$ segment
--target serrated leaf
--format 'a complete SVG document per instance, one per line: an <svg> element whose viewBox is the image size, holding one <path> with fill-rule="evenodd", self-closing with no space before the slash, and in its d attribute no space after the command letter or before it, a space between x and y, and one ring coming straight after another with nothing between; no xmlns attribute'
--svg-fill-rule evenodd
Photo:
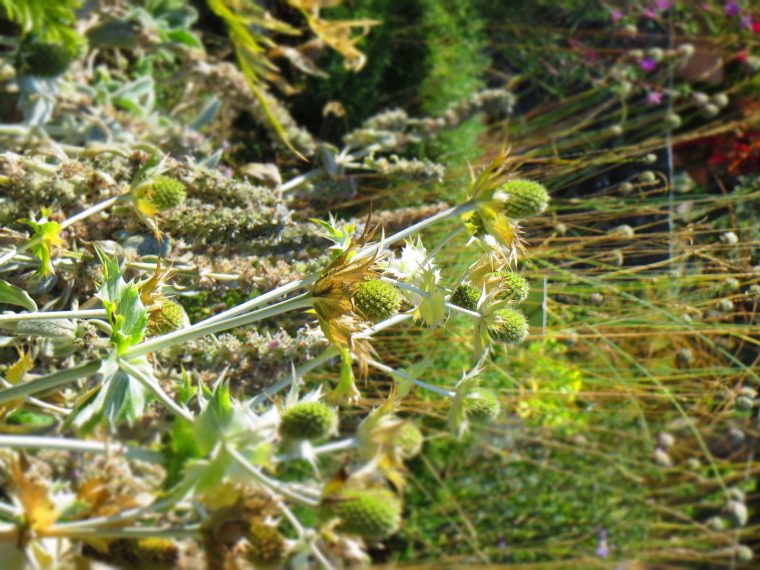
<svg viewBox="0 0 760 570"><path fill-rule="evenodd" d="M16 306L20 306L31 312L37 312L37 307L35 301L31 298L27 292L22 289L11 284L3 280L0 280L0 303L10 304ZM0 320L3 318L0 315Z"/></svg>

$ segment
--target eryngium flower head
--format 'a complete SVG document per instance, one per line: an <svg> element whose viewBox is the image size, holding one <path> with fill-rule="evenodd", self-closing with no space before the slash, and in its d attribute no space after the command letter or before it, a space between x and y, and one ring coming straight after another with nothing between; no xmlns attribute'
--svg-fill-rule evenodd
<svg viewBox="0 0 760 570"><path fill-rule="evenodd" d="M396 287L391 284L378 279L374 279L360 282L353 293L353 299L354 305L358 312L370 322L376 322L384 320L392 316L397 313L401 302L401 296Z"/></svg>
<svg viewBox="0 0 760 570"><path fill-rule="evenodd" d="M345 488L329 495L322 500L321 513L323 519L338 519L338 523L334 530L338 532L370 539L378 540L386 538L396 532L400 528L402 506L401 502L395 494L386 489L368 489L364 490Z"/></svg>
<svg viewBox="0 0 760 570"><path fill-rule="evenodd" d="M112 542L109 546L109 555L113 562L125 563L130 566L135 565L154 565L164 567L174 567L179 557L179 548L173 540L159 537L152 537L133 540L123 539Z"/></svg>
<svg viewBox="0 0 760 570"><path fill-rule="evenodd" d="M406 459L416 456L421 450L424 439L422 433L415 423L408 421L403 424L395 441L398 446L401 456Z"/></svg>
<svg viewBox="0 0 760 570"><path fill-rule="evenodd" d="M468 394L464 400L464 409L468 420L479 422L480 421L486 422L494 420L500 414L500 404L496 395L490 390L478 387L474 389Z"/></svg>
<svg viewBox="0 0 760 570"><path fill-rule="evenodd" d="M144 215L150 216L175 208L183 203L186 197L186 192L185 185L181 182L167 176L158 176L140 185L134 190L137 207Z"/></svg>
<svg viewBox="0 0 760 570"><path fill-rule="evenodd" d="M502 210L507 217L513 219L522 219L535 216L543 212L548 205L549 197L547 191L544 186L534 181L523 179L515 179L507 182L500 187L496 194L503 203Z"/></svg>
<svg viewBox="0 0 760 570"><path fill-rule="evenodd" d="M526 318L521 312L510 309L501 309L496 312L496 320L489 328L489 334L493 340L510 344L518 344L524 341L528 333L528 324Z"/></svg>
<svg viewBox="0 0 760 570"><path fill-rule="evenodd" d="M150 312L146 331L148 336L152 336L163 335L189 326L190 322L188 317L183 307L177 302L167 299L163 299L159 310Z"/></svg>
<svg viewBox="0 0 760 570"><path fill-rule="evenodd" d="M252 523L246 537L250 543L245 551L245 558L256 567L279 564L284 560L287 546L285 541L276 528L257 521Z"/></svg>
<svg viewBox="0 0 760 570"><path fill-rule="evenodd" d="M279 432L282 437L293 440L316 440L326 437L336 430L338 422L337 414L333 408L322 402L300 402L285 410L281 417Z"/></svg>
<svg viewBox="0 0 760 570"><path fill-rule="evenodd" d="M495 287L498 292L495 297L499 300L505 300L520 303L526 300L529 293L529 285L526 279L520 274L508 271L498 271L493 274Z"/></svg>
<svg viewBox="0 0 760 570"><path fill-rule="evenodd" d="M56 77L64 73L68 68L73 58L73 54L71 50L62 44L33 41L22 46L20 53L20 63L19 67L21 72L36 77L47 78Z"/></svg>
<svg viewBox="0 0 760 570"><path fill-rule="evenodd" d="M450 303L469 310L473 311L477 310L477 306L482 292L470 284L464 283L456 288L449 300Z"/></svg>

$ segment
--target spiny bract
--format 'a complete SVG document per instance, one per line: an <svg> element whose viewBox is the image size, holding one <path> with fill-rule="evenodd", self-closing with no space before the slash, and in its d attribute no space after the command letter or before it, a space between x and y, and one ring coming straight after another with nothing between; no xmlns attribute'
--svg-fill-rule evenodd
<svg viewBox="0 0 760 570"><path fill-rule="evenodd" d="M65 46L61 44L35 41L23 45L20 52L20 63L19 67L21 72L36 77L47 78L56 77L64 73L68 68L72 60L73 53Z"/></svg>
<svg viewBox="0 0 760 570"><path fill-rule="evenodd" d="M449 300L450 303L469 310L473 311L477 310L477 305L482 293L475 287L469 284L463 283L456 288Z"/></svg>
<svg viewBox="0 0 760 570"><path fill-rule="evenodd" d="M250 527L247 537L249 544L245 554L247 560L257 567L265 565L276 565L284 560L286 552L286 545L285 541L276 528L259 522L253 522Z"/></svg>
<svg viewBox="0 0 760 570"><path fill-rule="evenodd" d="M166 299L161 302L161 309L150 313L146 331L149 336L161 335L169 333L189 325L189 319L183 307L179 303Z"/></svg>
<svg viewBox="0 0 760 570"><path fill-rule="evenodd" d="M516 179L508 182L501 186L500 190L505 196L503 207L503 211L506 216L513 219L521 219L535 216L543 212L548 204L549 198L547 191L543 185L533 181L522 179Z"/></svg>
<svg viewBox="0 0 760 570"><path fill-rule="evenodd" d="M182 204L186 197L186 192L185 185L181 182L167 176L158 176L148 183L138 187L136 194L139 209L144 213L150 215L172 209Z"/></svg>
<svg viewBox="0 0 760 570"><path fill-rule="evenodd" d="M344 489L325 498L322 505L322 517L328 519L339 519L336 531L371 539L383 539L395 533L401 524L401 517L402 505L397 496L387 489Z"/></svg>
<svg viewBox="0 0 760 570"><path fill-rule="evenodd" d="M368 321L375 322L382 321L392 316L397 313L401 302L401 297L396 287L391 284L378 279L364 281L357 286L353 295L353 301L356 308Z"/></svg>
<svg viewBox="0 0 760 570"><path fill-rule="evenodd" d="M500 271L493 274L498 280L497 284L498 290L497 299L502 300L506 300L520 303L526 300L529 293L529 285L526 279L520 274L508 271Z"/></svg>
<svg viewBox="0 0 760 570"><path fill-rule="evenodd" d="M528 324L526 318L521 312L510 309L502 309L495 312L498 320L489 331L490 335L494 340L511 344L518 344L524 341L528 333Z"/></svg>
<svg viewBox="0 0 760 570"><path fill-rule="evenodd" d="M464 406L465 412L469 420L476 421L490 421L494 419L499 415L500 409L500 405L497 397L492 391L482 388L476 388L468 394L464 401Z"/></svg>
<svg viewBox="0 0 760 570"><path fill-rule="evenodd" d="M279 430L280 435L287 439L298 440L317 440L325 437L336 429L338 422L338 418L334 409L323 402L300 402L285 410L282 415Z"/></svg>

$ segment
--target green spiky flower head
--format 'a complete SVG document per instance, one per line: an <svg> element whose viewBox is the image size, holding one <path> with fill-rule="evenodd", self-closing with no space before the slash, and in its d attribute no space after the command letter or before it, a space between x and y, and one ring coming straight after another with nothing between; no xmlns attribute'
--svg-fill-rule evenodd
<svg viewBox="0 0 760 570"><path fill-rule="evenodd" d="M502 212L509 218L518 220L535 216L543 212L547 208L549 197L546 188L538 182L524 179L515 179L507 182L500 187L494 196L503 203Z"/></svg>
<svg viewBox="0 0 760 570"><path fill-rule="evenodd" d="M416 456L420 451L424 442L424 438L422 433L415 423L408 421L403 424L395 441L403 458L407 459Z"/></svg>
<svg viewBox="0 0 760 570"><path fill-rule="evenodd" d="M190 322L188 316L181 304L169 299L163 299L159 310L150 312L146 331L148 336L154 336L166 334L189 326Z"/></svg>
<svg viewBox="0 0 760 570"><path fill-rule="evenodd" d="M32 41L22 45L19 54L19 69L21 73L42 78L53 78L61 75L67 70L73 59L74 55L71 50L63 44L38 41Z"/></svg>
<svg viewBox="0 0 760 570"><path fill-rule="evenodd" d="M500 404L497 397L493 391L483 388L477 387L468 393L464 401L464 409L468 420L479 422L485 422L494 420L500 414Z"/></svg>
<svg viewBox="0 0 760 570"><path fill-rule="evenodd" d="M495 319L489 328L489 334L493 340L510 344L518 344L524 341L528 333L529 326L526 318L521 312L510 309L501 309L495 312Z"/></svg>
<svg viewBox="0 0 760 570"><path fill-rule="evenodd" d="M246 537L249 543L248 547L245 552L245 558L257 568L277 565L285 559L287 547L285 540L276 528L258 521L254 521L251 525Z"/></svg>
<svg viewBox="0 0 760 570"><path fill-rule="evenodd" d="M520 274L509 271L498 271L493 274L494 279L494 283L498 292L495 297L499 300L502 300L520 303L526 300L529 293L529 285L526 279Z"/></svg>
<svg viewBox="0 0 760 570"><path fill-rule="evenodd" d="M399 529L401 522L402 503L396 495L387 489L360 489L344 488L324 498L319 512L323 520L339 520L335 530L338 532L370 539L379 540L386 538L393 534Z"/></svg>
<svg viewBox="0 0 760 570"><path fill-rule="evenodd" d="M449 300L450 303L472 311L477 311L477 306L481 296L481 291L475 287L468 283L462 283L454 291Z"/></svg>
<svg viewBox="0 0 760 570"><path fill-rule="evenodd" d="M134 199L138 210L147 216L151 216L177 207L183 203L186 197L186 189L183 183L173 178L161 175L145 182L133 189Z"/></svg>
<svg viewBox="0 0 760 570"><path fill-rule="evenodd" d="M376 322L384 320L392 316L398 312L401 302L401 296L397 288L393 285L378 279L374 279L364 281L358 284L353 294L353 299L354 305L358 312L371 322Z"/></svg>
<svg viewBox="0 0 760 570"><path fill-rule="evenodd" d="M324 438L337 430L338 418L336 411L326 403L315 401L298 402L286 409L282 414L279 432L282 437L291 440L316 440Z"/></svg>

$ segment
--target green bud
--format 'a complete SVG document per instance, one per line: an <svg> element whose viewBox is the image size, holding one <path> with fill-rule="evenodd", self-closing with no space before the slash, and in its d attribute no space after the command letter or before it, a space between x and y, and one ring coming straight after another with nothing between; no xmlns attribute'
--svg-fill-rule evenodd
<svg viewBox="0 0 760 570"><path fill-rule="evenodd" d="M185 185L181 182L167 176L159 176L149 181L140 185L134 190L138 209L147 215L152 215L156 213L163 212L177 207L183 203L186 197L186 192Z"/></svg>
<svg viewBox="0 0 760 570"><path fill-rule="evenodd" d="M335 527L337 532L378 540L386 538L394 533L399 529L401 522L402 503L395 494L386 489L369 489L365 490L351 489L343 489L323 499L320 514L323 520L339 519L339 524Z"/></svg>
<svg viewBox="0 0 760 570"><path fill-rule="evenodd" d="M300 402L285 410L282 415L279 432L282 437L293 440L316 440L324 438L336 430L338 423L338 418L334 409L323 402Z"/></svg>
<svg viewBox="0 0 760 570"><path fill-rule="evenodd" d="M493 391L478 387L471 391L464 400L464 409L468 419L477 422L485 422L494 420L499 415L501 407L497 397Z"/></svg>
<svg viewBox="0 0 760 570"><path fill-rule="evenodd" d="M401 456L408 459L417 455L421 450L424 439L422 433L415 423L407 420L403 425L397 437L394 441L401 453Z"/></svg>
<svg viewBox="0 0 760 570"><path fill-rule="evenodd" d="M526 279L520 274L508 271L500 271L492 274L499 278L497 299L521 303L527 299L529 292L529 285Z"/></svg>
<svg viewBox="0 0 760 570"><path fill-rule="evenodd" d="M524 315L520 312L510 309L503 309L496 311L497 321L489 330L490 335L493 340L510 344L518 344L524 341L528 333L528 324Z"/></svg>
<svg viewBox="0 0 760 570"><path fill-rule="evenodd" d="M73 58L73 53L65 46L61 44L36 41L24 44L20 51L20 63L19 67L22 73L36 77L47 78L57 77L65 72L68 68Z"/></svg>
<svg viewBox="0 0 760 570"><path fill-rule="evenodd" d="M189 326L189 319L182 305L172 300L164 299L161 303L161 310L149 313L149 320L146 332L148 336L152 336L163 335Z"/></svg>
<svg viewBox="0 0 760 570"><path fill-rule="evenodd" d="M516 179L508 182L501 186L500 191L504 196L503 211L506 216L513 219L522 219L535 216L543 212L546 208L549 201L549 197L546 188L542 185L534 181L522 179Z"/></svg>
<svg viewBox="0 0 760 570"><path fill-rule="evenodd" d="M481 292L475 287L467 283L463 283L456 288L448 301L452 304L472 311L476 311L479 300L481 296Z"/></svg>
<svg viewBox="0 0 760 570"><path fill-rule="evenodd" d="M370 322L376 322L384 320L392 316L398 312L401 301L401 296L397 289L394 285L378 279L364 281L357 286L353 294L353 299L354 305L358 312Z"/></svg>

